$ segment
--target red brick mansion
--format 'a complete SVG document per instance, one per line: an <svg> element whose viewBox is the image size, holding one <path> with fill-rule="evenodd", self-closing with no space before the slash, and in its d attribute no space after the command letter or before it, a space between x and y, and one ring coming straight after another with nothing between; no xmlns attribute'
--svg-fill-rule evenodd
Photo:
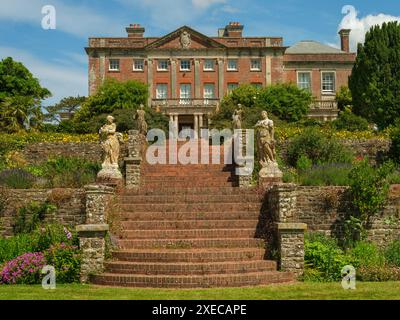
<svg viewBox="0 0 400 320"><path fill-rule="evenodd" d="M218 31L218 37L210 37L184 26L162 37L144 37L145 29L139 25L131 25L126 28L127 38L90 38L86 51L89 57L89 94L93 94L106 78L113 78L123 81L134 79L149 84L149 105L166 113L181 129L189 127L196 129L207 127L208 115L213 112L223 97L241 84L248 83L259 87L281 82L293 82L302 88L310 90L317 101L313 107L314 116L327 119L335 115L335 93L342 86L347 84L356 55L349 52L349 38L350 30L340 30L341 50L313 41L302 41L290 47L285 46L281 37L243 37L243 25L233 22Z"/></svg>

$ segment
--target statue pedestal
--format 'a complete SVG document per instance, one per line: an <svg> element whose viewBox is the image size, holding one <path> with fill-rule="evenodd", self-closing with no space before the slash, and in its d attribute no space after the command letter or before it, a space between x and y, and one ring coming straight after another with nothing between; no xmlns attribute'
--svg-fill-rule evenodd
<svg viewBox="0 0 400 320"><path fill-rule="evenodd" d="M282 183L283 174L278 165L276 162L271 162L262 167L262 168L259 173L259 186L264 187L262 188L267 188L273 185Z"/></svg>
<svg viewBox="0 0 400 320"><path fill-rule="evenodd" d="M118 164L112 165L106 165L102 164L102 169L97 175L97 182L100 183L116 185L120 185L122 183L123 177L119 169L119 168Z"/></svg>

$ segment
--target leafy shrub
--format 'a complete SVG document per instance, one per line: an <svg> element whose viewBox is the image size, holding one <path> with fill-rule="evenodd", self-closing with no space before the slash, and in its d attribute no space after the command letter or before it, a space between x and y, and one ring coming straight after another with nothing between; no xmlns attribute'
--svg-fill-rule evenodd
<svg viewBox="0 0 400 320"><path fill-rule="evenodd" d="M333 239L322 235L307 235L305 241L305 263L310 268L319 271L321 278L319 279L326 281L338 281L341 277L341 271L344 266L348 265L349 260Z"/></svg>
<svg viewBox="0 0 400 320"><path fill-rule="evenodd" d="M0 264L5 261L8 261L27 252L37 252L47 250L52 245L62 242L71 245L78 245L78 239L76 234L72 233L72 237L68 239L68 232L65 231L63 226L58 224L52 224L41 227L28 234L19 234L15 236L7 238L0 237Z"/></svg>
<svg viewBox="0 0 400 320"><path fill-rule="evenodd" d="M400 268L385 265L381 266L364 266L357 269L356 276L358 280L363 281L375 282L390 281L400 281Z"/></svg>
<svg viewBox="0 0 400 320"><path fill-rule="evenodd" d="M290 122L299 121L307 115L312 101L312 94L306 90L299 89L296 85L290 83L288 84L278 84L267 87L261 91L259 96L260 102L264 109L268 110L281 119Z"/></svg>
<svg viewBox="0 0 400 320"><path fill-rule="evenodd" d="M56 279L58 283L70 283L79 282L80 278L80 273L81 257L77 247L64 244L63 242L58 244L52 245L49 249L44 252L45 257L48 265L50 265L54 267L56 271Z"/></svg>
<svg viewBox="0 0 400 320"><path fill-rule="evenodd" d="M371 216L375 215L383 206L387 199L390 187L388 178L394 169L393 163L387 162L379 167L371 166L367 160L362 160L349 172L351 201L353 207L349 215L347 222L348 227L345 234L346 240L348 243L365 238L366 234L366 229L368 228Z"/></svg>
<svg viewBox="0 0 400 320"><path fill-rule="evenodd" d="M397 163L400 163L400 124L398 120L396 123L396 127L393 128L390 133L391 145L389 152L390 157Z"/></svg>
<svg viewBox="0 0 400 320"><path fill-rule="evenodd" d="M120 109L135 109L141 104L147 104L148 86L141 82L133 80L129 80L125 82L121 82L114 79L107 79L101 87L97 91L97 93L89 97L82 105L82 106L76 114L76 122L82 121L84 122L94 116L101 114L110 114L114 111Z"/></svg>
<svg viewBox="0 0 400 320"><path fill-rule="evenodd" d="M26 206L19 208L13 226L13 230L14 234L25 233L29 233L36 229L44 220L46 215L49 215L55 212L57 209L55 206L48 203L47 202L41 203L33 201Z"/></svg>
<svg viewBox="0 0 400 320"><path fill-rule="evenodd" d="M310 186L344 186L349 185L349 180L348 175L351 170L352 166L349 164L339 164L331 163L333 164L316 165L307 170L300 171L298 177L298 181L301 185Z"/></svg>
<svg viewBox="0 0 400 320"><path fill-rule="evenodd" d="M84 159L72 157L56 157L47 160L45 163L35 166L31 166L28 170L38 176L45 178L47 181L47 187L52 188L78 188L95 181L97 173L101 168L99 164Z"/></svg>
<svg viewBox="0 0 400 320"><path fill-rule="evenodd" d="M364 118L356 115L349 110L345 110L340 113L338 119L335 120L331 123L333 127L337 129L338 130L359 131L365 131L369 129L369 125L368 121Z"/></svg>
<svg viewBox="0 0 400 320"><path fill-rule="evenodd" d="M1 172L0 173L0 185L15 189L27 189L31 188L34 184L35 180L35 177L31 174L23 169L17 168L15 169L7 169Z"/></svg>
<svg viewBox="0 0 400 320"><path fill-rule="evenodd" d="M388 263L391 265L398 267L400 267L400 240L396 240L389 244L385 251L385 257Z"/></svg>
<svg viewBox="0 0 400 320"><path fill-rule="evenodd" d="M292 139L289 144L287 154L289 165L296 166L298 160L303 156L305 156L312 161L313 164L338 163L351 163L353 159L353 155L351 151L345 147L333 138L326 135L315 128L310 127L305 129L300 135Z"/></svg>
<svg viewBox="0 0 400 320"><path fill-rule="evenodd" d="M375 244L368 242L361 241L356 243L354 247L350 250L349 254L352 260L351 264L357 269L361 267L374 267L383 266L385 263L385 258L382 250L378 248Z"/></svg>
<svg viewBox="0 0 400 320"><path fill-rule="evenodd" d="M347 107L352 106L352 95L350 89L346 86L341 86L340 90L338 91L336 95L336 99L338 103L338 106L339 110L345 110L346 108Z"/></svg>
<svg viewBox="0 0 400 320"><path fill-rule="evenodd" d="M46 261L44 255L39 252L35 253L26 253L6 263L3 268L1 272L1 283L6 284L35 284L39 283L40 279L40 275L42 268L46 265Z"/></svg>

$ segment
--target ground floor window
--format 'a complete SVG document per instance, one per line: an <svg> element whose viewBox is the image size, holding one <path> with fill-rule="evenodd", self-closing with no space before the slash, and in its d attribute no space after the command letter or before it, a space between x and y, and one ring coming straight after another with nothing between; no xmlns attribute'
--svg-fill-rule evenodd
<svg viewBox="0 0 400 320"><path fill-rule="evenodd" d="M297 83L299 88L302 89L306 90L311 91L311 73L309 72L298 72L297 77Z"/></svg>
<svg viewBox="0 0 400 320"><path fill-rule="evenodd" d="M335 73L333 72L322 72L322 92L325 93L334 93L335 91Z"/></svg>

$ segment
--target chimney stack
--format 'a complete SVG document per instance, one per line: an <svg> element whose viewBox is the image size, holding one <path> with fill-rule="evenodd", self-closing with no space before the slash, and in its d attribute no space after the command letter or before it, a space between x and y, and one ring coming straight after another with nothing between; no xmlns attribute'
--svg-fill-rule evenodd
<svg viewBox="0 0 400 320"><path fill-rule="evenodd" d="M130 24L129 27L126 28L126 32L128 33L128 37L131 38L143 38L145 32L145 28L143 27L139 24Z"/></svg>
<svg viewBox="0 0 400 320"><path fill-rule="evenodd" d="M225 28L224 37L241 37L243 36L243 32L244 26L242 25L238 22L230 22Z"/></svg>
<svg viewBox="0 0 400 320"><path fill-rule="evenodd" d="M349 29L341 29L339 32L341 39L341 50L348 53L350 52L350 34L351 30Z"/></svg>

